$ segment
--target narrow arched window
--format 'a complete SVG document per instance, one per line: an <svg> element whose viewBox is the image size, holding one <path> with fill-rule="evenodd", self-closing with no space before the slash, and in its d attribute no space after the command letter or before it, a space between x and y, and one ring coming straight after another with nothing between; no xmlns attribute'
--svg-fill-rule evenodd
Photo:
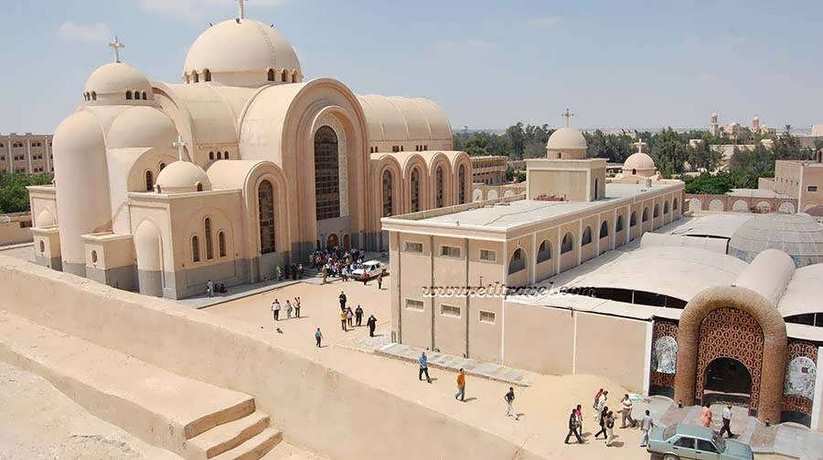
<svg viewBox="0 0 823 460"><path fill-rule="evenodd" d="M215 159L215 155L213 151L210 151L209 154L209 158L210 160L214 160Z"/></svg>
<svg viewBox="0 0 823 460"><path fill-rule="evenodd" d="M146 171L145 174L145 181L146 191L152 191L154 187L153 171Z"/></svg>
<svg viewBox="0 0 823 460"><path fill-rule="evenodd" d="M385 170L382 179L382 217L388 217L393 215L393 178L391 173L389 170Z"/></svg>
<svg viewBox="0 0 823 460"><path fill-rule="evenodd" d="M678 208L678 200L676 197L673 202L673 210L677 210Z"/></svg>
<svg viewBox="0 0 823 460"><path fill-rule="evenodd" d="M267 80L272 82L275 81L275 73L273 69L268 69L267 76Z"/></svg>
<svg viewBox="0 0 823 460"><path fill-rule="evenodd" d="M561 244L561 254L565 254L573 250L573 238L571 233L566 233L563 238Z"/></svg>
<svg viewBox="0 0 823 460"><path fill-rule="evenodd" d="M608 236L609 232L608 227L608 222L604 220L601 224L599 238L603 238Z"/></svg>
<svg viewBox="0 0 823 460"><path fill-rule="evenodd" d="M203 191L203 187L202 183L198 182L196 184L196 191L201 192Z"/></svg>
<svg viewBox="0 0 823 460"><path fill-rule="evenodd" d="M192 258L192 262L199 262L200 260L200 256L199 239L196 235L192 237L191 242Z"/></svg>
<svg viewBox="0 0 823 460"><path fill-rule="evenodd" d="M653 210L653 218L655 218L659 217L659 215L660 209L659 204L655 204Z"/></svg>
<svg viewBox="0 0 823 460"><path fill-rule="evenodd" d="M193 83L198 83L199 81L199 75L195 70L192 74L192 79Z"/></svg>
<svg viewBox="0 0 823 460"><path fill-rule="evenodd" d="M587 226L583 231L581 245L584 246L590 244L592 241L592 232L591 227Z"/></svg>
<svg viewBox="0 0 823 460"><path fill-rule="evenodd" d="M633 210L630 216L630 226L635 226L637 222L637 218L635 210L634 212Z"/></svg>
<svg viewBox="0 0 823 460"><path fill-rule="evenodd" d="M132 98L132 92L131 90L127 90L126 93L126 98L127 100L131 100Z"/></svg>
<svg viewBox="0 0 823 460"><path fill-rule="evenodd" d="M281 81L284 82L284 83L288 81L287 78L287 71L284 69L281 74Z"/></svg>
<svg viewBox="0 0 823 460"><path fill-rule="evenodd" d="M141 94L143 100L147 100L147 94L144 90Z"/></svg>
<svg viewBox="0 0 823 460"><path fill-rule="evenodd" d="M265 180L260 183L258 190L258 216L261 247L261 254L275 252L275 226L274 203L274 191L271 181Z"/></svg>
<svg viewBox="0 0 823 460"><path fill-rule="evenodd" d="M218 234L218 241L219 257L225 257L227 253L226 252L226 245L225 234L222 230Z"/></svg>
<svg viewBox="0 0 823 460"><path fill-rule="evenodd" d="M520 247L513 252L509 265L508 272L510 275L521 271L525 269L526 265L525 261L524 252Z"/></svg>
<svg viewBox="0 0 823 460"><path fill-rule="evenodd" d="M213 259L213 240L211 228L211 222L210 218L206 218L204 224L205 237L206 249L206 256L207 260Z"/></svg>
<svg viewBox="0 0 823 460"><path fill-rule="evenodd" d="M551 246L549 242L545 240L540 244L537 254L536 261L538 264L551 259Z"/></svg>
<svg viewBox="0 0 823 460"><path fill-rule="evenodd" d="M624 221L622 216L618 216L615 228L615 231L618 232L622 231L624 228Z"/></svg>
<svg viewBox="0 0 823 460"><path fill-rule="evenodd" d="M97 100L97 95L95 91L92 91L91 96L92 100L95 101Z"/></svg>
<svg viewBox="0 0 823 460"><path fill-rule="evenodd" d="M461 164L458 170L458 188L459 186L458 194L458 198L459 204L466 204L466 174L465 165Z"/></svg>
<svg viewBox="0 0 823 460"><path fill-rule="evenodd" d="M648 207L645 207L642 214L642 222L647 222L648 220Z"/></svg>
<svg viewBox="0 0 823 460"><path fill-rule="evenodd" d="M224 151L223 155L223 159L229 159L229 153L228 151Z"/></svg>
<svg viewBox="0 0 823 460"><path fill-rule="evenodd" d="M637 174L637 170L636 169L632 169L632 175L636 175Z"/></svg>
<svg viewBox="0 0 823 460"><path fill-rule="evenodd" d="M209 69L205 69L203 72L204 81L206 82L210 82L211 80L211 73Z"/></svg>
<svg viewBox="0 0 823 460"><path fill-rule="evenodd" d="M416 212L420 211L420 176L419 169L415 167L412 172L411 177L410 183L411 193L411 212Z"/></svg>
<svg viewBox="0 0 823 460"><path fill-rule="evenodd" d="M596 200L599 196L599 179L595 178L594 185L594 194L593 198Z"/></svg>
<svg viewBox="0 0 823 460"><path fill-rule="evenodd" d="M435 207L440 208L444 206L444 180L442 167L438 166L435 172L435 189L436 187L435 196Z"/></svg>

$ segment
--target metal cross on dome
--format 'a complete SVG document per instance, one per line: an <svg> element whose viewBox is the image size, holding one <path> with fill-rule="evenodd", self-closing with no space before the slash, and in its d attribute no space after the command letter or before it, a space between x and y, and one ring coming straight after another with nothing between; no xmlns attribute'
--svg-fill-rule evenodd
<svg viewBox="0 0 823 460"><path fill-rule="evenodd" d="M561 115L565 118L565 127L567 128L571 127L571 118L575 115L571 112L570 112L569 108L566 108L565 112Z"/></svg>
<svg viewBox="0 0 823 460"><path fill-rule="evenodd" d="M183 161L184 150L186 146L185 140L184 140L182 136L179 135L176 141L172 144L178 151L178 159L179 161Z"/></svg>
<svg viewBox="0 0 823 460"><path fill-rule="evenodd" d="M126 47L124 46L126 45L119 41L118 37L116 36L115 36L113 41L108 44L108 46L112 48L114 52L115 61L116 63L120 63L120 55L119 51L120 49Z"/></svg>
<svg viewBox="0 0 823 460"><path fill-rule="evenodd" d="M245 2L248 0L236 0L238 4L239 8L239 19L245 19Z"/></svg>

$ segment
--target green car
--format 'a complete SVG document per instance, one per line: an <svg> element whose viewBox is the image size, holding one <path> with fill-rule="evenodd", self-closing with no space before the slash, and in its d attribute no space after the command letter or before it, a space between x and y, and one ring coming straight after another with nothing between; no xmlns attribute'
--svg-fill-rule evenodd
<svg viewBox="0 0 823 460"><path fill-rule="evenodd" d="M738 441L724 439L712 430L701 426L688 424L675 424L665 428L657 427L653 428L649 435L649 441L647 449L653 459L674 460L685 459L710 460L753 460L753 453L749 445Z"/></svg>

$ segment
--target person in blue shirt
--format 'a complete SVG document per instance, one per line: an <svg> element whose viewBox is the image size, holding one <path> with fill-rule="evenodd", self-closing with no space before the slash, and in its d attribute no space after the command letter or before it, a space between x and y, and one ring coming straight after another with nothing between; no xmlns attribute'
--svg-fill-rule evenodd
<svg viewBox="0 0 823 460"><path fill-rule="evenodd" d="M425 374L426 379L428 383L432 383L431 379L428 372L428 363L426 354L423 351L418 360L419 364L419 380L422 380L423 375Z"/></svg>

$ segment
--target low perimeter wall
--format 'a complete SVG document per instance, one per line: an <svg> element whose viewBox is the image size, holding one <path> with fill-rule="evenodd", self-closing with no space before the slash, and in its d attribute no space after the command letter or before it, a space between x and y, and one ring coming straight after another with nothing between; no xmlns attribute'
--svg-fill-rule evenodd
<svg viewBox="0 0 823 460"><path fill-rule="evenodd" d="M534 459L539 457L499 437L330 369L308 357L276 347L265 335L246 324L217 317L162 299L146 297L112 288L78 277L0 255L0 308L38 323L122 352L175 373L254 396L258 407L270 415L274 426L282 430L289 441L335 459L390 458L397 459L446 458L482 458Z"/></svg>

